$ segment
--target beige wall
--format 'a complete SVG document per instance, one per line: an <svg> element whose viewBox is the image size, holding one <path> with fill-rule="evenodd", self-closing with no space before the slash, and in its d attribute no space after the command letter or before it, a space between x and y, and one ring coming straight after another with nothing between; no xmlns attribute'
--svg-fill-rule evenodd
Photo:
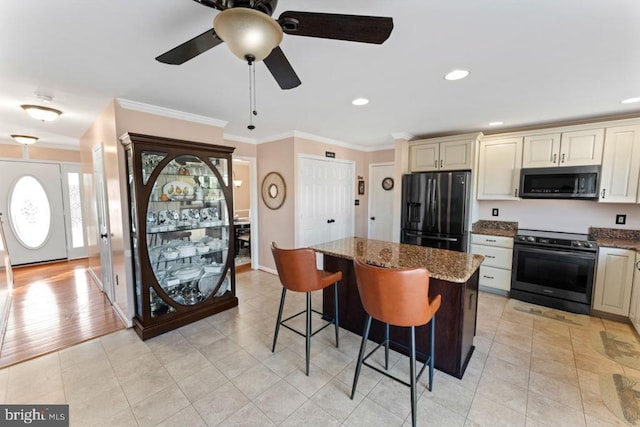
<svg viewBox="0 0 640 427"><path fill-rule="evenodd" d="M258 183L260 184L268 173L275 171L282 175L286 185L286 196L283 206L276 210L268 209L260 197L258 209L260 237L260 244L259 253L260 265L275 270L275 266L270 249L271 242L275 242L283 248L291 248L295 246L294 195L295 170L294 165L294 138L289 138L282 140L257 145L258 170Z"/></svg>
<svg viewBox="0 0 640 427"><path fill-rule="evenodd" d="M22 146L15 143L8 144L0 144L0 158L8 158L23 159L23 153Z"/></svg>
<svg viewBox="0 0 640 427"><path fill-rule="evenodd" d="M45 147L34 145L27 147L29 159L34 160L44 160L62 162L67 162L80 163L80 150L70 150Z"/></svg>
<svg viewBox="0 0 640 427"><path fill-rule="evenodd" d="M242 182L240 187L234 187L234 210L235 214L241 217L249 217L250 201L250 169L248 164L242 164L234 161L233 166L233 180L241 180Z"/></svg>

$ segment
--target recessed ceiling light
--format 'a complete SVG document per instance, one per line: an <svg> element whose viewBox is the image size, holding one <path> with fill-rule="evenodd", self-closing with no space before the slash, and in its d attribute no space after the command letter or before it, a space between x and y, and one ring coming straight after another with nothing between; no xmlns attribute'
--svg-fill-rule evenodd
<svg viewBox="0 0 640 427"><path fill-rule="evenodd" d="M32 136L26 135L12 134L11 137L17 142L25 145L29 145L33 144L37 142L39 138Z"/></svg>
<svg viewBox="0 0 640 427"><path fill-rule="evenodd" d="M505 122L499 121L493 121L495 122L491 122L490 121L489 126L498 126L503 124Z"/></svg>
<svg viewBox="0 0 640 427"><path fill-rule="evenodd" d="M21 109L22 108L32 117L38 120L45 121L52 121L58 118L62 113L62 111L52 108L35 105L21 105Z"/></svg>
<svg viewBox="0 0 640 427"><path fill-rule="evenodd" d="M446 74L444 78L451 81L455 80L459 80L464 78L468 76L470 71L457 69L450 72Z"/></svg>
<svg viewBox="0 0 640 427"><path fill-rule="evenodd" d="M621 103L626 104L635 103L640 102L640 97L635 97L633 98L629 98L622 101L621 102Z"/></svg>
<svg viewBox="0 0 640 427"><path fill-rule="evenodd" d="M369 100L365 98L357 98L352 101L353 106L354 105L357 106L361 106L365 105L369 103Z"/></svg>

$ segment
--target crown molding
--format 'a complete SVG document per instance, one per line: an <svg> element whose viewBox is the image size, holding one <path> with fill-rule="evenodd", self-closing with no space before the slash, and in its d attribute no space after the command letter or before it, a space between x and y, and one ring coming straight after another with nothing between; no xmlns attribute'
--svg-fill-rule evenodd
<svg viewBox="0 0 640 427"><path fill-rule="evenodd" d="M226 121L176 110L143 103L120 98L115 99L121 107L125 109L162 116L175 119L183 120L195 123L210 125L216 127L223 128L229 123Z"/></svg>
<svg viewBox="0 0 640 427"><path fill-rule="evenodd" d="M263 138L257 140L257 144L261 144L280 140L288 138L303 138L312 141L341 147L366 152L378 151L394 148L391 146L383 146L369 147L356 144L353 144L342 141L316 135L295 130Z"/></svg>

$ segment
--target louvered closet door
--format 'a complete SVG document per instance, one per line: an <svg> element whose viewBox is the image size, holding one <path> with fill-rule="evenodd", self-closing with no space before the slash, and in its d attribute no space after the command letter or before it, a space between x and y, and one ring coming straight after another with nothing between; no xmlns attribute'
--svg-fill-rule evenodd
<svg viewBox="0 0 640 427"><path fill-rule="evenodd" d="M354 235L354 213L353 206L355 175L353 162L345 162L300 156L298 176L299 181L298 190L299 210L299 246L304 247L352 236Z"/></svg>

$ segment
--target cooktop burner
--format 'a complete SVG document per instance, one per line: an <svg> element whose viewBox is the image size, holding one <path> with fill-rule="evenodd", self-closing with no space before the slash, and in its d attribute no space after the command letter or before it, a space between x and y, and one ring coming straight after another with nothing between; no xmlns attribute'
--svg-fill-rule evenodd
<svg viewBox="0 0 640 427"><path fill-rule="evenodd" d="M519 229L514 242L521 244L526 244L553 247L569 247L576 250L597 251L597 245L595 241L589 239L587 234L566 233L547 231L535 230Z"/></svg>

